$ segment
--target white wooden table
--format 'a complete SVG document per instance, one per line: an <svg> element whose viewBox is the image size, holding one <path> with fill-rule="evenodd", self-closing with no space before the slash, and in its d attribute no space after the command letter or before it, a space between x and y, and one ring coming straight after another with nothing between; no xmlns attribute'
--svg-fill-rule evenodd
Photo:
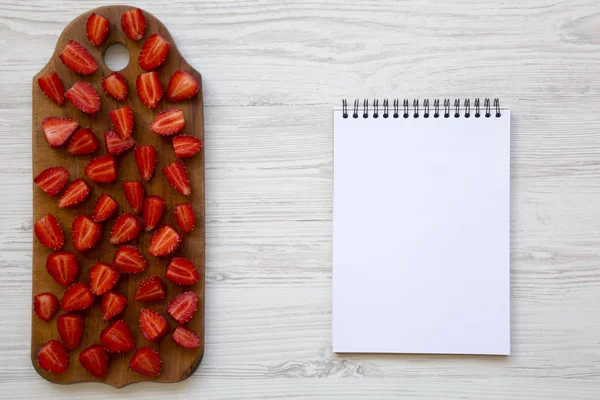
<svg viewBox="0 0 600 400"><path fill-rule="evenodd" d="M139 384L118 390L99 384L60 386L46 382L35 373L29 360L31 283L31 78L47 61L64 26L76 16L107 1L0 0L0 399L59 399L175 398L198 399L318 398L505 399L598 399L600 395L600 6L597 0L557 0L351 1L128 1L155 14L168 26L184 56L203 74L206 124L207 259L206 352L203 363L192 377L179 385ZM363 97L501 97L502 105L512 108L512 357L389 355L335 356L331 350L332 107L344 98Z"/></svg>

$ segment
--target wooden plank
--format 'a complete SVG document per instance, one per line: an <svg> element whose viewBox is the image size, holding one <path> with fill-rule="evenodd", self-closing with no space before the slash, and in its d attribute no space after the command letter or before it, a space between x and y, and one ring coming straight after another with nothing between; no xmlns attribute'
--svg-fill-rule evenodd
<svg viewBox="0 0 600 400"><path fill-rule="evenodd" d="M121 399L128 396L147 399L183 398L216 399L333 399L396 398L483 400L518 399L597 399L600 388L600 318L600 288L597 205L600 200L600 134L598 79L600 47L598 3L594 0L453 1L419 0L366 2L362 0L304 1L176 0L168 4L138 0L126 2L149 10L168 26L188 62L202 71L205 95L206 179L206 354L193 377L177 385L141 384L118 390L101 384L54 385L38 377L30 362L30 330L32 205L31 166L31 77L46 63L64 26L75 16L97 6L97 0L0 0L1 42L0 152L0 284L3 324L0 351L0 395L13 399ZM511 263L513 355L502 360L469 357L337 356L331 353L331 211L332 109L344 96L392 97L451 97L498 96L513 112L512 140Z"/></svg>
<svg viewBox="0 0 600 400"><path fill-rule="evenodd" d="M140 281L151 275L163 277L170 258L157 258L147 254L151 234L143 231L133 244L139 247L148 262L148 268L141 274L123 276L115 289L129 297L129 303L122 317L132 329L137 346L151 345L159 350L163 360L161 376L153 380L160 382L177 382L191 375L200 362L204 351L204 340L199 348L190 351L177 346L169 337L177 323L169 316L170 333L157 344L146 341L141 334L138 321L140 310L146 307L166 315L165 305L183 291L192 290L198 294L200 301L198 312L187 326L204 339L204 275L205 259L204 210L204 151L184 161L191 179L192 195L184 196L168 185L161 169L176 160L171 144L171 139L154 134L149 129L149 124L157 113L167 108L178 108L184 111L186 123L183 133L204 139L202 88L194 99L171 104L163 98L156 109L150 111L138 98L135 91L136 76L143 72L137 61L143 41L152 33L159 33L172 44L166 62L157 70L165 90L169 78L175 70L190 71L201 83L201 75L185 61L165 26L150 13L144 12L147 22L146 34L140 41L134 42L125 36L120 26L121 14L132 7L122 6L107 6L86 12L75 19L65 28L48 63L33 79L32 151L34 176L46 168L58 165L67 167L72 179L83 178L92 185L92 195L80 206L69 209L60 209L55 198L51 198L33 185L33 220L37 221L50 212L58 218L67 239L63 250L77 253L81 269L77 281L88 283L89 268L97 262L111 262L117 247L110 244L108 238L114 217L103 223L103 239L92 249L82 253L76 252L71 240L70 228L73 218L80 214L91 214L95 200L101 193L108 193L120 203L118 213L131 211L123 194L122 182L142 179L135 164L133 149L120 156L117 182L109 184L95 184L84 176L84 166L93 158L106 154L103 137L106 130L110 128L109 111L128 104L132 108L135 120L134 137L138 144L151 144L157 149L158 160L154 177L144 184L146 195L159 195L167 201L167 208L161 221L175 226L173 214L174 205L192 202L196 217L196 228L189 234L184 234L184 241L174 255L186 257L194 263L201 275L201 282L189 287L179 287L167 281L167 299L156 303L142 303L133 299L133 294ZM58 375L42 370L37 362L37 353L41 345L51 339L59 339L56 327L56 316L49 324L32 315L31 357L34 367L44 378L57 383L73 383L96 380L78 363L77 356L82 349L99 342L99 332L109 324L101 318L98 297L95 304L85 312L85 328L80 347L70 352L70 366L66 374ZM66 148L53 149L47 144L42 131L42 120L50 116L69 117L78 120L81 126L91 128L101 143L100 151L93 155L74 157L67 153ZM92 85L101 96L101 111L90 117L76 109L69 103L59 106L49 100L38 87L37 78L56 71L61 78L66 90L77 81L84 81ZM131 57L128 65L121 71L128 83L129 94L125 102L119 103L103 93L100 80L112 72L103 64L102 54L112 43L121 43L127 46ZM84 45L95 58L99 66L98 71L89 76L81 76L68 69L57 56L69 40L75 40ZM33 295L50 290L60 299L64 289L53 280L46 271L45 262L51 251L33 238ZM112 355L109 371L103 382L116 387L150 379L130 370L128 364L133 351L124 354ZM110 35L101 46L95 47L87 40L85 28L86 20L93 11L110 20Z"/></svg>

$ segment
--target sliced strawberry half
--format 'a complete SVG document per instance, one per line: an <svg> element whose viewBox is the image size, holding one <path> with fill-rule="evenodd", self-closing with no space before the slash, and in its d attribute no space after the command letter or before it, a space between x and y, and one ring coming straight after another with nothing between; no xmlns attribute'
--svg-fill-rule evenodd
<svg viewBox="0 0 600 400"><path fill-rule="evenodd" d="M122 16L121 22L121 26L126 35L132 40L136 41L140 40L143 36L145 32L146 26L146 20L142 12L139 8L137 8L132 10L124 12Z"/></svg>
<svg viewBox="0 0 600 400"><path fill-rule="evenodd" d="M174 218L180 230L186 233L190 232L194 229L195 225L195 217L193 209L191 203L185 203L176 206L174 210Z"/></svg>
<svg viewBox="0 0 600 400"><path fill-rule="evenodd" d="M140 313L139 319L140 329L143 335L147 340L152 341L156 341L162 337L168 332L169 328L168 324L166 320L163 316L156 312L148 309L142 309Z"/></svg>
<svg viewBox="0 0 600 400"><path fill-rule="evenodd" d="M150 124L150 128L153 132L162 136L168 136L173 135L179 133L183 129L185 122L183 111L179 109L167 109L158 113Z"/></svg>
<svg viewBox="0 0 600 400"><path fill-rule="evenodd" d="M80 204L87 199L91 192L91 188L84 180L80 178L70 183L67 187L65 191L59 200L58 205L61 208L72 207Z"/></svg>
<svg viewBox="0 0 600 400"><path fill-rule="evenodd" d="M59 284L63 286L67 286L71 284L79 272L79 265L75 254L70 252L54 252L48 256L46 263L46 269L53 279Z"/></svg>
<svg viewBox="0 0 600 400"><path fill-rule="evenodd" d="M62 374L67 371L69 364L69 359L66 347L58 340L50 340L50 341L41 346L37 356L38 362L41 368L49 372L57 374Z"/></svg>
<svg viewBox="0 0 600 400"><path fill-rule="evenodd" d="M147 264L142 254L136 247L129 245L123 245L118 248L113 260L113 266L122 273L130 274L134 274L142 272L147 268Z"/></svg>
<svg viewBox="0 0 600 400"><path fill-rule="evenodd" d="M95 45L93 46L98 46L102 44L108 35L110 30L109 24L109 20L103 16L93 13L88 17L86 24L86 28L87 38Z"/></svg>
<svg viewBox="0 0 600 400"><path fill-rule="evenodd" d="M38 84L43 93L51 100L55 103L60 105L64 104L65 99L64 96L64 89L63 84L60 78L56 72L54 72L38 79Z"/></svg>
<svg viewBox="0 0 600 400"><path fill-rule="evenodd" d="M130 329L126 322L123 320L119 320L110 324L101 332L100 337L101 343L105 350L111 353L117 353L126 352L132 350L135 346L134 338Z"/></svg>
<svg viewBox="0 0 600 400"><path fill-rule="evenodd" d="M59 303L57 297L52 293L47 292L45 293L41 293L35 296L33 302L33 307L34 311L39 318L48 323L55 315L59 308Z"/></svg>
<svg viewBox="0 0 600 400"><path fill-rule="evenodd" d="M154 229L158 223L164 212L166 205L165 200L158 196L149 196L144 199L143 212L143 219L146 232Z"/></svg>
<svg viewBox="0 0 600 400"><path fill-rule="evenodd" d="M71 136L77 129L79 126L79 122L70 118L52 117L46 117L42 123L42 127L47 143L53 148L60 147L66 143Z"/></svg>
<svg viewBox="0 0 600 400"><path fill-rule="evenodd" d="M202 141L198 138L188 135L179 135L174 137L172 141L172 145L177 158L188 158L193 156L201 150L202 146Z"/></svg>
<svg viewBox="0 0 600 400"><path fill-rule="evenodd" d="M184 195L191 195L191 188L188 176L184 165L179 161L177 161L163 168L163 172L168 181L170 185Z"/></svg>
<svg viewBox="0 0 600 400"><path fill-rule="evenodd" d="M117 166L115 158L111 156L101 156L89 162L85 167L84 171L86 176L90 179L95 182L103 183L107 183L111 182L115 180L117 176Z"/></svg>
<svg viewBox="0 0 600 400"><path fill-rule="evenodd" d="M57 322L57 329L62 340L66 347L72 350L78 347L82 338L84 326L84 320L82 316L74 313L67 313L58 317Z"/></svg>
<svg viewBox="0 0 600 400"><path fill-rule="evenodd" d="M179 325L172 334L172 338L175 343L183 348L192 349L196 348L200 346L201 342L200 338L192 331L183 327L183 326Z"/></svg>
<svg viewBox="0 0 600 400"><path fill-rule="evenodd" d="M127 139L131 137L134 125L134 118L132 110L128 105L124 107L120 108L109 112L109 117L117 133L123 140Z"/></svg>
<svg viewBox="0 0 600 400"><path fill-rule="evenodd" d="M93 215L92 217L95 222L103 222L110 218L116 211L118 207L118 203L108 194L104 193L97 199L93 211Z"/></svg>
<svg viewBox="0 0 600 400"><path fill-rule="evenodd" d="M60 250L64 243L64 235L56 217L49 213L48 215L37 221L34 226L34 232L39 241L45 246L53 250Z"/></svg>
<svg viewBox="0 0 600 400"><path fill-rule="evenodd" d="M118 282L120 277L120 273L114 269L113 269L111 265L104 263L96 263L90 270L89 280L90 290L94 295L99 296L104 294L113 288Z"/></svg>
<svg viewBox="0 0 600 400"><path fill-rule="evenodd" d="M149 253L154 256L165 256L175 251L180 244L183 236L169 225L165 225L157 230L152 236L150 242Z"/></svg>
<svg viewBox="0 0 600 400"><path fill-rule="evenodd" d="M153 176L157 160L156 149L151 145L144 145L140 146L136 146L135 151L135 158L136 164L140 173L145 181L150 180Z"/></svg>
<svg viewBox="0 0 600 400"><path fill-rule="evenodd" d="M141 213L142 209L145 192L143 184L141 181L132 181L128 182L124 182L122 186L126 198L129 204L133 211L137 214Z"/></svg>
<svg viewBox="0 0 600 400"><path fill-rule="evenodd" d="M170 48L170 43L163 37L156 33L149 36L144 43L141 50L138 60L139 65L146 71L150 71L155 69L164 63L169 52Z"/></svg>
<svg viewBox="0 0 600 400"><path fill-rule="evenodd" d="M54 196L60 193L68 181L69 177L68 170L63 167L59 166L57 167L51 167L46 169L39 174L34 178L34 183L40 187L44 192L50 196Z"/></svg>
<svg viewBox="0 0 600 400"><path fill-rule="evenodd" d="M101 302L101 312L104 320L108 321L123 311L126 307L128 303L127 297L120 293L111 290L102 296Z"/></svg>
<svg viewBox="0 0 600 400"><path fill-rule="evenodd" d="M161 300L166 297L166 286L164 282L157 276L151 276L146 278L139 284L134 293L134 298L139 301L150 301Z"/></svg>
<svg viewBox="0 0 600 400"><path fill-rule="evenodd" d="M91 374L98 379L102 379L107 374L109 365L109 357L107 353L101 345L93 345L81 351L78 358L80 364Z"/></svg>
<svg viewBox="0 0 600 400"><path fill-rule="evenodd" d="M141 223L135 215L131 213L126 213L119 216L116 220L111 230L110 237L110 243L114 245L120 244L135 239L139 234L141 230Z"/></svg>
<svg viewBox="0 0 600 400"><path fill-rule="evenodd" d="M200 281L200 276L197 270L193 264L187 259L183 257L176 257L172 259L167 268L165 277L168 280L178 285L191 285L196 283Z"/></svg>
<svg viewBox="0 0 600 400"><path fill-rule="evenodd" d="M188 322L193 316L197 309L198 303L198 297L196 293L189 291L178 295L175 299L171 301L167 307L167 313L173 317L177 321L182 324Z"/></svg>
<svg viewBox="0 0 600 400"><path fill-rule="evenodd" d="M86 309L92 305L94 301L94 297L86 284L80 283L76 283L69 286L65 291L62 298L61 303L61 308L66 311L73 311Z"/></svg>
<svg viewBox="0 0 600 400"><path fill-rule="evenodd" d="M109 75L103 79L102 84L104 92L113 98L118 101L123 101L127 98L128 90L127 82L124 76L118 72L114 72Z"/></svg>
<svg viewBox="0 0 600 400"><path fill-rule="evenodd" d="M136 350L128 366L134 371L144 376L153 377L159 376L161 372L161 358L159 352L150 346L145 346Z"/></svg>
<svg viewBox="0 0 600 400"><path fill-rule="evenodd" d="M72 240L75 246L78 251L85 251L95 246L102 237L102 233L101 224L94 222L88 215L79 215L74 220L72 224Z"/></svg>
<svg viewBox="0 0 600 400"><path fill-rule="evenodd" d="M110 130L105 131L105 144L107 151L110 155L117 156L129 150L134 147L136 143L133 137L130 137L124 140L115 132Z"/></svg>
<svg viewBox="0 0 600 400"><path fill-rule="evenodd" d="M98 140L91 129L87 128L80 128L72 135L68 142L67 147L67 151L72 155L85 155L90 154L94 152L99 148L99 144Z"/></svg>
<svg viewBox="0 0 600 400"><path fill-rule="evenodd" d="M199 81L189 72L179 70L181 71L175 71L170 78L167 87L167 100L171 102L175 102L192 98L198 93L199 87Z"/></svg>
<svg viewBox="0 0 600 400"><path fill-rule="evenodd" d="M87 114L96 114L100 109L100 97L94 88L86 82L76 82L65 94L65 96L69 102L78 109Z"/></svg>
<svg viewBox="0 0 600 400"><path fill-rule="evenodd" d="M73 40L69 40L69 41L59 56L62 62L70 69L82 75L90 75L97 71L97 64L94 58L83 45Z"/></svg>
<svg viewBox="0 0 600 400"><path fill-rule="evenodd" d="M140 100L149 108L153 109L157 106L163 95L164 90L158 75L155 71L144 73L138 76L136 82L136 91Z"/></svg>

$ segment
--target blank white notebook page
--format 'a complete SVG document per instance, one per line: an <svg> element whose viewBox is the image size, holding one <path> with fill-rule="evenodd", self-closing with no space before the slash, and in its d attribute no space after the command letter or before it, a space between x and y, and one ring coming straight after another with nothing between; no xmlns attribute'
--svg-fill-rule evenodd
<svg viewBox="0 0 600 400"><path fill-rule="evenodd" d="M333 306L333 352L473 354L509 355L510 348L510 112L503 109L500 117L456 117L403 118L362 116L343 118L342 110L334 110Z"/></svg>

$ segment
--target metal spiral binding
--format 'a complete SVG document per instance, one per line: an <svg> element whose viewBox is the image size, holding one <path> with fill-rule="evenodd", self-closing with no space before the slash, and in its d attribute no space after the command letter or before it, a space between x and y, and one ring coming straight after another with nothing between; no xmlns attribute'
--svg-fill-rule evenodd
<svg viewBox="0 0 600 400"><path fill-rule="evenodd" d="M430 99L423 99L422 108L418 99L413 99L411 109L409 99L403 99L402 106L402 118L409 118L412 110L412 118L418 118L422 115L425 118L441 118L459 117L469 118L472 116L477 119L483 117L488 118L494 117L498 118L502 117L499 99L495 98L492 103L488 97L483 100L483 109L481 106L481 101L478 97L474 99L474 109L475 113L471 114L471 99L464 99L461 107L461 99L454 99L453 104L449 98L443 99L443 114L440 113L441 107L441 103L440 99L433 99L433 114L430 113ZM390 115L390 101L387 99L383 99L383 113L380 115L385 119L392 117L396 119L400 117L400 99L396 98L392 102L392 112ZM373 99L372 107L369 107L369 99L363 99L362 106L362 117L366 119L370 117L375 118L379 118L379 99ZM353 105L352 118L359 119L360 100L355 98ZM343 118L348 118L349 116L347 99L342 99L342 112ZM492 116L492 106L494 111Z"/></svg>

